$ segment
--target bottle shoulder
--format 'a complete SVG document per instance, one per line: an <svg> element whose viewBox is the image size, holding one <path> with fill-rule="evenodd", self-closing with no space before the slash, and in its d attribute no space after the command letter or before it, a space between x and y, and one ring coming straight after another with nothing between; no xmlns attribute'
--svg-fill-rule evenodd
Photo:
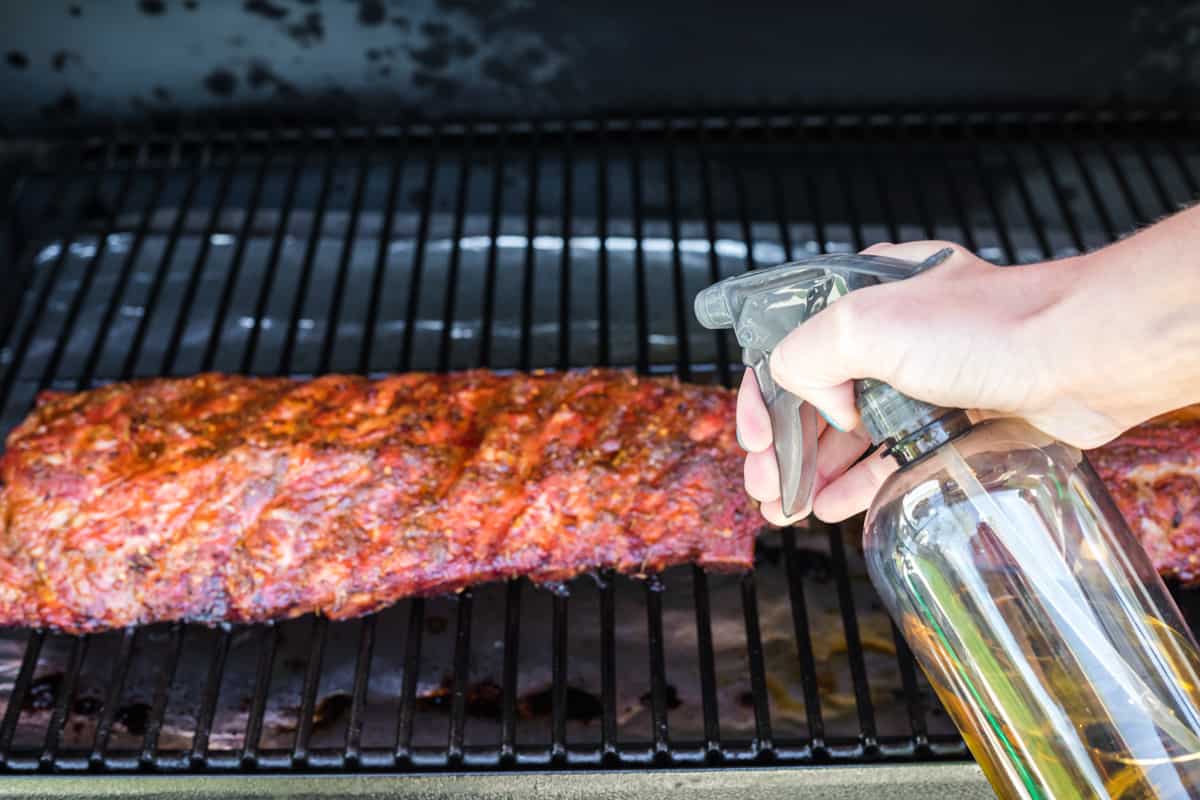
<svg viewBox="0 0 1200 800"><path fill-rule="evenodd" d="M982 495L1001 492L1026 498L1029 503L1057 502L1054 498L1063 495L1066 486L1089 480L1079 470L1085 459L1078 449L1058 441L1021 420L1000 418L984 421L915 462L893 473L880 488L867 515L866 527L869 536L875 530L920 527L922 522L949 506L977 503ZM887 524L898 520L902 525Z"/></svg>

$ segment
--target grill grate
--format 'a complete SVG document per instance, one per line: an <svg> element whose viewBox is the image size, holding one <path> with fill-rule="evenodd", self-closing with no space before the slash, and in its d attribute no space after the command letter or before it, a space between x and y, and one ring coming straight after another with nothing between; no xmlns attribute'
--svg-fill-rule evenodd
<svg viewBox="0 0 1200 800"><path fill-rule="evenodd" d="M856 249L878 239L955 238L999 263L1024 262L1093 248L1198 196L1194 119L1186 115L1006 114L776 115L490 124L383 125L366 130L292 127L134 132L55 144L6 172L3 277L8 288L0 329L0 434L20 420L40 388L74 389L129 377L213 369L286 375L480 367L527 370L607 364L731 385L736 381L734 345L691 321L690 298L721 276L807 253ZM605 573L555 590L516 581L443 598L410 600L359 621L301 620L215 629L169 624L77 638L17 630L0 635L0 771L305 771L847 763L968 758L965 750L864 580L854 526L812 526L763 536L757 572L739 578L682 567L642 582Z"/></svg>

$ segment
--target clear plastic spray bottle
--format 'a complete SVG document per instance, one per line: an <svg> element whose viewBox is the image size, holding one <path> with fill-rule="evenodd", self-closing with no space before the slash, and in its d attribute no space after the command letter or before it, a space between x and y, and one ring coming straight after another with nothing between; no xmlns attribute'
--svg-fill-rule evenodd
<svg viewBox="0 0 1200 800"><path fill-rule="evenodd" d="M855 389L865 431L900 467L879 490L866 517L864 546L870 577L930 682L999 796L1006 798L1200 797L1200 652L1173 599L1082 453L1015 419L996 419L973 424L965 412L918 402L877 381L862 380ZM771 382L765 359L784 334L847 292L878 281L906 278L928 266L869 256L822 256L725 280L702 292L695 303L698 317L708 328L734 327L747 364L756 368L772 418L785 502L799 509L810 499L817 437L811 416Z"/></svg>

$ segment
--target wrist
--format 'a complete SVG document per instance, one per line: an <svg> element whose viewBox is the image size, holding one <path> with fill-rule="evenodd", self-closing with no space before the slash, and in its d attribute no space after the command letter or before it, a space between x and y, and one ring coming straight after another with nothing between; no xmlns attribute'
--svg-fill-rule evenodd
<svg viewBox="0 0 1200 800"><path fill-rule="evenodd" d="M1137 237L1112 247L1041 266L1056 273L1052 280L1047 273L1051 299L1034 324L1036 337L1053 366L1052 390L1085 410L1109 420L1120 431L1168 411L1200 401L1200 322L1194 310L1194 298L1200 295L1200 273L1183 262L1163 264L1161 255L1135 246Z"/></svg>

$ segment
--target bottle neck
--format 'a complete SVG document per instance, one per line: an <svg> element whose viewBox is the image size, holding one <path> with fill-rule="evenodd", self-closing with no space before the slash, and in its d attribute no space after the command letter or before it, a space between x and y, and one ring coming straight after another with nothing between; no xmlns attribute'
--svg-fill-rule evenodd
<svg viewBox="0 0 1200 800"><path fill-rule="evenodd" d="M888 451L902 467L915 461L936 449L946 442L969 430L973 425L965 411L957 409L942 409L946 413L918 430L890 444Z"/></svg>
<svg viewBox="0 0 1200 800"><path fill-rule="evenodd" d="M907 397L886 384L875 380L865 379L857 382L855 387L857 404L866 430L875 445L883 445L902 467L916 460L972 427L972 424L964 410L937 406Z"/></svg>

